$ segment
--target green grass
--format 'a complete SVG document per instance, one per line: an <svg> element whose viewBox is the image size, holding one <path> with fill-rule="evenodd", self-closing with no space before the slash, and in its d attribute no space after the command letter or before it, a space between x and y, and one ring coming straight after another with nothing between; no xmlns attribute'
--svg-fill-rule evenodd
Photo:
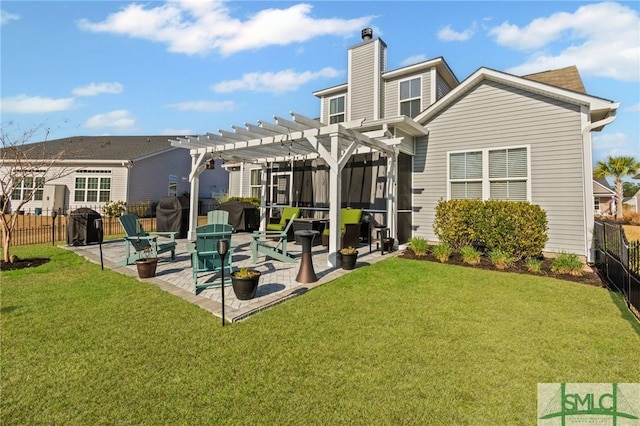
<svg viewBox="0 0 640 426"><path fill-rule="evenodd" d="M34 269L1 274L1 418L4 424L308 424L534 424L536 420L536 389L539 382L640 382L636 351L640 344L640 328L617 294L598 288L543 277L527 276L394 258L355 271L299 297L223 328L219 318L153 287L86 262L70 252L42 245L14 249L19 257L51 256L53 261Z"/></svg>

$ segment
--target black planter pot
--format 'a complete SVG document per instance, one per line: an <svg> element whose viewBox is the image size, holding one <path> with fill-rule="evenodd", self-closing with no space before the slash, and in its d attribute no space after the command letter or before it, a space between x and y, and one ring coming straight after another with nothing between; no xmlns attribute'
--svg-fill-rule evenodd
<svg viewBox="0 0 640 426"><path fill-rule="evenodd" d="M155 276L158 260L157 258L150 258L148 259L140 259L135 261L139 277L142 278L150 278Z"/></svg>
<svg viewBox="0 0 640 426"><path fill-rule="evenodd" d="M383 242L385 252L389 252L393 251L393 248L395 240L394 238L385 238Z"/></svg>
<svg viewBox="0 0 640 426"><path fill-rule="evenodd" d="M232 287L237 299L242 300L247 300L252 299L255 295L257 290L260 274L254 277L237 277L232 274L231 277L232 283Z"/></svg>
<svg viewBox="0 0 640 426"><path fill-rule="evenodd" d="M357 252L353 254L344 254L340 253L340 257L341 265L342 269L349 270L350 270L354 269L357 261Z"/></svg>

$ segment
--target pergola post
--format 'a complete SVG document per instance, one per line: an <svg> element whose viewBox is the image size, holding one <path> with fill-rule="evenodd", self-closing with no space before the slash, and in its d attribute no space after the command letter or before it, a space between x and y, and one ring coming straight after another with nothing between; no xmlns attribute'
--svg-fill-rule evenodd
<svg viewBox="0 0 640 426"><path fill-rule="evenodd" d="M260 230L265 231L267 224L267 167L266 163L261 163L261 185L260 208Z"/></svg>
<svg viewBox="0 0 640 426"><path fill-rule="evenodd" d="M189 234L188 238L191 240L195 240L196 229L198 225L198 205L199 183L199 176L204 169L205 156L206 152L202 152L198 155L198 153L192 154L192 170L190 176L190 205L189 228Z"/></svg>
<svg viewBox="0 0 640 426"><path fill-rule="evenodd" d="M338 162L340 154L339 136L336 134L331 134L331 149L330 153L332 161L326 163L330 165L329 172L329 186L330 190L329 197L329 225L330 229L329 242L329 252L327 260L328 266L337 267L337 252L340 248L340 218L341 196L341 169Z"/></svg>
<svg viewBox="0 0 640 426"><path fill-rule="evenodd" d="M397 155L394 151L393 155L387 156L387 213L386 224L389 229L389 236L392 237L397 238L397 167Z"/></svg>

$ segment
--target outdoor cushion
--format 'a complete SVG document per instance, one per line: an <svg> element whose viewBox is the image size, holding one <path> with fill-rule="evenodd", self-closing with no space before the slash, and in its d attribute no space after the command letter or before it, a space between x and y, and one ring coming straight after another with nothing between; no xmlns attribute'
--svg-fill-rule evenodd
<svg viewBox="0 0 640 426"><path fill-rule="evenodd" d="M362 210L358 209L342 208L340 211L341 220L340 223L340 227L341 233L344 233L346 224L359 224L361 220ZM329 227L325 227L325 230L323 231L323 235L330 235Z"/></svg>
<svg viewBox="0 0 640 426"><path fill-rule="evenodd" d="M281 217L279 222L267 224L266 229L268 231L282 231L287 224L287 220L288 222L294 214L298 217L300 217L300 208L294 207L284 207Z"/></svg>

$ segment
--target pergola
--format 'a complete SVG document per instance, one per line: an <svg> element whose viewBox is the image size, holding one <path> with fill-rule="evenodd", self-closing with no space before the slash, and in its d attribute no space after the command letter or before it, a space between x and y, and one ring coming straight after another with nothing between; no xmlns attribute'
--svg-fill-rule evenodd
<svg viewBox="0 0 640 426"><path fill-rule="evenodd" d="M365 124L365 119L333 124L327 124L290 111L291 119L274 116L275 124L259 120L257 125L232 126L233 131L219 130L219 134L208 133L204 135L188 136L171 141L172 146L191 150L192 166L189 178L191 186L190 197L190 222L189 237L193 238L197 227L199 176L206 168L206 163L212 159L221 159L227 162L241 164L256 164L262 166L261 197L261 229L265 229L267 218L266 194L267 188L267 168L270 163L296 160L323 159L329 167L329 227L330 231L328 265L336 267L336 256L340 243L341 172L353 154L378 151L387 157L387 225L394 235L396 230L395 215L396 205L395 198L398 146L404 137L397 137L388 129L388 124L382 120Z"/></svg>

